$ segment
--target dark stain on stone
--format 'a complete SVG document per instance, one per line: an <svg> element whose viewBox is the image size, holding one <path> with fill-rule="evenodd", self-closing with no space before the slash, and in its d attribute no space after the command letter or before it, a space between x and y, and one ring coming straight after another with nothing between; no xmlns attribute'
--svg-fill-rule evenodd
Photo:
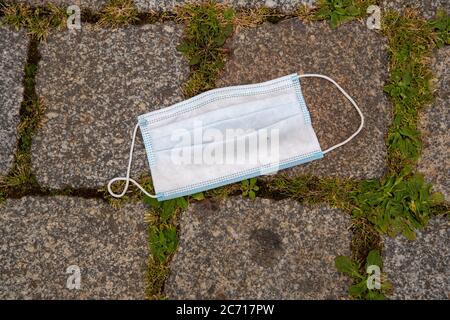
<svg viewBox="0 0 450 320"><path fill-rule="evenodd" d="M108 223L110 230L115 234L117 234L119 232L119 228L113 216L111 216L113 215L109 216Z"/></svg>
<svg viewBox="0 0 450 320"><path fill-rule="evenodd" d="M206 200L198 203L198 205L197 205L200 210L199 211L203 213L211 213L216 212L219 208L219 203L218 205L217 201L211 200Z"/></svg>
<svg viewBox="0 0 450 320"><path fill-rule="evenodd" d="M256 229L251 232L250 239L250 248L252 257L256 263L264 267L269 267L275 264L278 258L282 251L282 242L280 236L272 231L267 229Z"/></svg>

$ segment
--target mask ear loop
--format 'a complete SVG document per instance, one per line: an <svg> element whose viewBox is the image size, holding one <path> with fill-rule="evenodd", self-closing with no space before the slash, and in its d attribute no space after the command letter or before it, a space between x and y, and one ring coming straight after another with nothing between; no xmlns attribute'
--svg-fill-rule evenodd
<svg viewBox="0 0 450 320"><path fill-rule="evenodd" d="M358 135L364 126L364 116L360 109L356 103L346 91L338 84L332 79L326 76L318 74L302 74L304 75L299 75L299 78L313 77L322 78L334 84L339 90L352 104L358 113L361 119L361 123L359 127L350 137L343 141L323 151L323 155L339 147L344 145L350 141L357 135Z"/></svg>
<svg viewBox="0 0 450 320"><path fill-rule="evenodd" d="M125 195L129 187L130 182L132 183L140 189L143 193L149 197L154 198L156 198L156 195L153 195L149 193L137 182L134 179L130 178L130 175L132 160L133 153L137 131L139 127L139 124L136 124L136 125L133 132L131 146L130 148L129 161L127 169L126 177L117 177L110 180L107 186L108 191L110 195L116 198L119 198ZM117 181L124 181L126 182L124 188L121 193L114 193L111 188L111 185Z"/></svg>

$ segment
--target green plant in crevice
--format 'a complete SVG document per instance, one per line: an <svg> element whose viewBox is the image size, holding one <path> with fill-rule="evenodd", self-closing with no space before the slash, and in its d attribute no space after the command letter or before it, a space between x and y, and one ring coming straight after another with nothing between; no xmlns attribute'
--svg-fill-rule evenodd
<svg viewBox="0 0 450 320"><path fill-rule="evenodd" d="M381 250L382 246L382 242L381 235L370 222L367 218L363 217L353 218L351 228L352 233L351 244L352 259L362 264L364 263L370 251L374 249L378 249Z"/></svg>
<svg viewBox="0 0 450 320"><path fill-rule="evenodd" d="M185 197L181 197L174 199L162 201L158 201L157 199L146 196L144 196L144 203L150 206L154 210L158 213L160 220L164 223L168 221L169 219L173 217L176 212L187 209L188 205L188 201Z"/></svg>
<svg viewBox="0 0 450 320"><path fill-rule="evenodd" d="M439 49L445 45L449 45L450 43L450 17L446 12L445 10L438 10L436 15L436 19L434 19L428 22L428 23L437 35L436 38L436 45Z"/></svg>
<svg viewBox="0 0 450 320"><path fill-rule="evenodd" d="M282 176L278 177L268 183L267 188L271 194L275 193L285 198L287 197L303 203L313 204L326 202L333 207L337 207L347 211L351 211L354 205L349 194L357 188L358 183L349 179L329 178L320 178L310 175L304 175L293 178Z"/></svg>
<svg viewBox="0 0 450 320"><path fill-rule="evenodd" d="M163 290L163 286L168 275L169 271L168 264L178 245L177 222L178 214L183 210L187 209L190 200L201 200L204 198L203 193L198 193L188 197L181 197L174 199L159 202L155 199L144 195L143 199L144 203L148 205L151 209L144 215L144 221L148 223L148 237L149 247L151 254L149 258L147 272L147 285L146 294L149 299L164 299Z"/></svg>
<svg viewBox="0 0 450 320"><path fill-rule="evenodd" d="M185 96L192 96L215 87L215 81L219 71L223 68L225 59L226 52L223 46L226 40L233 32L234 9L210 1L197 5L187 4L177 9L177 20L186 24L184 40L178 49L188 60L190 67L190 74L189 78L185 84L183 89Z"/></svg>
<svg viewBox="0 0 450 320"><path fill-rule="evenodd" d="M392 288L392 284L388 281L382 272L383 264L379 249L373 249L368 254L365 262L363 271L361 270L363 265L347 256L339 256L335 258L335 265L338 271L343 273L350 277L355 283L347 290L350 296L356 299L379 300L385 299L385 294L390 292Z"/></svg>
<svg viewBox="0 0 450 320"><path fill-rule="evenodd" d="M443 195L439 193L431 193L431 185L424 182L423 177L419 174L411 174L411 167L405 167L400 175L395 175L389 176L380 181L376 180L369 180L361 182L360 189L352 194L357 204L352 213L354 218L367 218L379 232L394 236L400 233L408 239L415 239L415 229L420 229L426 226L431 215L433 207L443 202Z"/></svg>
<svg viewBox="0 0 450 320"><path fill-rule="evenodd" d="M166 281L170 271L167 263L161 263L156 257L150 256L147 263L146 280L147 284L146 289L146 297L151 300L162 300L166 299L166 298L163 292L164 285Z"/></svg>
<svg viewBox="0 0 450 320"><path fill-rule="evenodd" d="M149 232L149 241L151 252L153 257L159 261L160 263L164 263L175 251L177 247L178 243L178 238L177 231L175 227L170 225L166 226L164 225L158 226L160 227L151 226Z"/></svg>
<svg viewBox="0 0 450 320"><path fill-rule="evenodd" d="M68 15L64 8L62 8L50 3L45 6L30 7L29 5L18 3L10 3L2 6L1 10L3 14L3 24L13 25L17 29L22 28L26 28L28 34L38 41L45 40L48 36L51 29L55 29L59 30L65 28Z"/></svg>
<svg viewBox="0 0 450 320"><path fill-rule="evenodd" d="M372 0L318 0L317 7L313 20L329 20L331 28L336 28L343 23L352 20L360 18L365 16L368 6L376 2Z"/></svg>
<svg viewBox="0 0 450 320"><path fill-rule="evenodd" d="M420 17L413 11L407 10L403 15L393 12L386 13L383 20L383 31L388 41L388 52L390 56L390 78L385 87L385 92L390 95L394 110L394 117L387 136L388 158L389 167L393 174L398 174L406 165L414 165L420 156L421 148L421 135L417 128L418 112L433 99L431 83L432 75L426 63L429 56L436 43L436 34L430 24Z"/></svg>
<svg viewBox="0 0 450 320"><path fill-rule="evenodd" d="M259 189L259 188L256 183L257 183L257 179L255 178L250 178L252 179L244 180L241 182L241 186L242 196L245 197L249 197L249 199L254 200L256 196L256 194Z"/></svg>

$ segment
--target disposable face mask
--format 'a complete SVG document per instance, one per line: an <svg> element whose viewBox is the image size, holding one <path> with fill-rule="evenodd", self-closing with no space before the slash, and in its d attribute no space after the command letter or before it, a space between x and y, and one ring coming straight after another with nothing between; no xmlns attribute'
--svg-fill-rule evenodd
<svg viewBox="0 0 450 320"><path fill-rule="evenodd" d="M136 185L143 193L160 201L193 194L277 171L322 158L325 154L349 142L361 131L364 125L364 116L353 99L333 80L326 76L315 74L293 74L262 83L221 88L212 90L166 108L144 114L138 117L138 123L134 128L126 176L112 179L108 185L108 192L115 197L121 197L127 192L130 182ZM333 83L352 104L359 114L362 122L359 127L348 139L322 151L312 125L310 116L301 91L300 78L316 77L325 79ZM139 127L143 138L155 191L155 195L149 193L130 176L132 158L136 135ZM126 181L122 193L112 192L111 185L117 181Z"/></svg>

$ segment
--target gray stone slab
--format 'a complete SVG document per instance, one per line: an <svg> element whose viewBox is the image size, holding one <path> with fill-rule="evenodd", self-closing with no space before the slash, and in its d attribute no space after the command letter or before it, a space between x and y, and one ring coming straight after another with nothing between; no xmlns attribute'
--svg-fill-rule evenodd
<svg viewBox="0 0 450 320"><path fill-rule="evenodd" d="M302 4L311 5L315 3L315 0L218 0L217 3L222 3L233 7L238 9L241 8L256 8L265 6L266 7L273 8L279 10L283 12L292 12L296 9ZM157 10L163 11L172 10L177 6L182 5L188 3L201 3L201 0L193 0L189 1L183 0L165 0L161 1L155 0L134 0L136 5L140 11Z"/></svg>
<svg viewBox="0 0 450 320"><path fill-rule="evenodd" d="M424 174L426 180L433 184L435 190L443 193L448 202L450 199L450 157L449 153L450 147L450 114L449 107L450 85L450 46L437 50L431 62L433 72L437 79L436 88L436 101L422 112L419 126L422 132L423 138L423 148L421 156L418 166L418 170Z"/></svg>
<svg viewBox="0 0 450 320"><path fill-rule="evenodd" d="M386 169L386 156L385 135L390 122L392 106L383 92L383 87L388 77L388 62L385 39L378 33L367 29L362 22L346 23L336 30L331 30L327 22L304 24L297 19L290 19L274 25L267 23L260 27L242 30L226 44L232 53L217 83L221 86L261 82L292 73L317 73L326 75L334 79L355 99L365 116L366 122L363 131L353 140L344 146L326 154L324 159L283 171L290 175L309 173L319 176L334 176L360 178L372 178L382 176ZM321 79L308 78L301 80L303 93L311 115L313 125L323 150L346 139L359 127L360 119L350 102L328 81Z"/></svg>
<svg viewBox="0 0 450 320"><path fill-rule="evenodd" d="M385 10L388 9L393 9L402 12L408 8L414 8L427 19L431 19L431 18L435 17L436 11L439 9L443 9L450 13L450 1L446 0L382 0L380 3L382 8Z"/></svg>
<svg viewBox="0 0 450 320"><path fill-rule="evenodd" d="M347 297L348 279L337 272L334 266L334 258L338 255L350 255L350 218L340 211L322 207L306 207L290 200L276 201L258 198L253 201L235 197L220 203L209 200L194 204L182 216L180 224L180 244L171 264L171 273L165 287L167 296L171 299L339 299Z"/></svg>
<svg viewBox="0 0 450 320"><path fill-rule="evenodd" d="M417 233L417 239L413 241L409 241L403 237L398 237L394 239L386 237L384 241L384 270L387 274L389 280L393 283L394 291L391 297L393 299L450 299L450 226L448 218L443 217L431 220L430 223L424 230Z"/></svg>
<svg viewBox="0 0 450 320"><path fill-rule="evenodd" d="M33 6L46 5L50 3L62 7L67 7L71 5L77 5L83 8L87 8L96 11L100 11L101 7L108 3L108 0L4 0L5 3L22 3L27 4Z"/></svg>
<svg viewBox="0 0 450 320"><path fill-rule="evenodd" d="M42 125L34 137L32 148L32 157L33 169L39 182L44 186L59 188L66 186L75 187L96 187L103 186L112 178L118 175L124 175L128 162L131 134L139 115L160 108L165 107L182 100L181 85L187 78L189 72L187 62L177 50L182 34L182 26L169 23L122 28L117 30L101 29L85 26L79 34L61 32L51 35L48 40L39 47L42 57L37 78L37 93L43 97L46 108ZM140 134L139 133L134 155L133 168L133 176L137 177L141 174L149 172L145 152Z"/></svg>
<svg viewBox="0 0 450 320"><path fill-rule="evenodd" d="M0 299L145 299L145 271L148 258L146 228L143 218L145 208L143 204L126 204L120 209L114 209L101 200L59 196L46 198L34 197L26 197L19 199L8 199L0 208ZM70 290L65 287L69 276L65 270L72 265L77 265L81 272L81 286L79 290Z"/></svg>
<svg viewBox="0 0 450 320"><path fill-rule="evenodd" d="M20 107L23 97L23 85L24 69L27 57L28 39L24 31L18 32L8 27L0 27L0 124L0 176L6 175L11 168L14 158L17 141L17 130L20 120Z"/></svg>
<svg viewBox="0 0 450 320"><path fill-rule="evenodd" d="M315 3L315 0L252 0L248 1L244 0L217 0L218 3L226 4L235 8L255 8L263 6L276 9L285 12L291 12L298 8L302 4L310 5ZM12 3L12 2L29 4L34 6L51 3L61 6L67 6L75 4L81 7L88 8L95 11L100 10L104 5L108 3L108 0L5 0L6 3ZM178 6L188 3L201 3L202 0L134 0L134 2L139 11L143 12L152 11L172 11Z"/></svg>

